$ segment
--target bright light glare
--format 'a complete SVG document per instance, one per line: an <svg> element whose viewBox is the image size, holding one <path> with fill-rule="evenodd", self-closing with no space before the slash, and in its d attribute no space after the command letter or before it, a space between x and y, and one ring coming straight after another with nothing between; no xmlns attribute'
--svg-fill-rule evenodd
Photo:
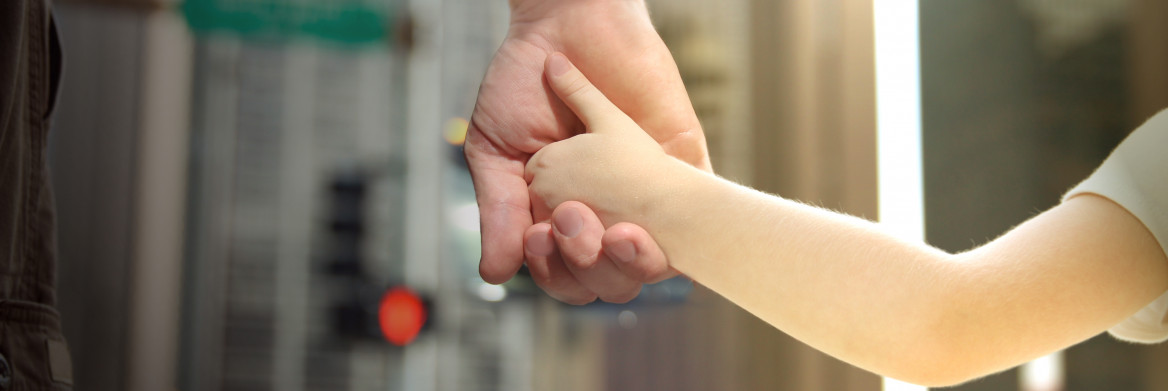
<svg viewBox="0 0 1168 391"><path fill-rule="evenodd" d="M891 0L874 0L876 73L878 168L879 187L878 192L880 222L898 235L911 240L922 240L924 236L922 163L921 158L921 116L918 5L916 1Z"/></svg>
<svg viewBox="0 0 1168 391"><path fill-rule="evenodd" d="M1057 391L1063 389L1063 379L1064 371L1062 352L1057 352L1034 360L1022 366L1020 375L1021 389L1024 391Z"/></svg>
<svg viewBox="0 0 1168 391"><path fill-rule="evenodd" d="M482 299L489 302L498 302L504 300L507 295L507 291L503 286L486 283L481 283L478 287L478 296Z"/></svg>
<svg viewBox="0 0 1168 391"><path fill-rule="evenodd" d="M480 220L479 210L476 204L470 203L472 204L466 204L453 208L449 215L450 222L456 227L469 231L476 232L480 232L479 218Z"/></svg>
<svg viewBox="0 0 1168 391"><path fill-rule="evenodd" d="M910 240L923 240L924 234L921 146L920 77L918 4L916 0L873 0L874 21L877 110L878 202L880 223L894 234ZM883 390L894 391L924 390L927 388L884 377Z"/></svg>

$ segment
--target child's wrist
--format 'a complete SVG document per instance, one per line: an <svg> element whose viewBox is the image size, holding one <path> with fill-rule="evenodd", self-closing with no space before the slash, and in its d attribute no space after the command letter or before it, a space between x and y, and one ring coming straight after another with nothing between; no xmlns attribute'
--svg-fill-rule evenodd
<svg viewBox="0 0 1168 391"><path fill-rule="evenodd" d="M683 209L687 194L691 193L695 186L699 185L702 177L708 174L675 157L661 154L660 163L646 165L648 173L653 179L641 185L634 198L637 204L638 216L629 216L635 219L645 219L637 222L647 224Z"/></svg>

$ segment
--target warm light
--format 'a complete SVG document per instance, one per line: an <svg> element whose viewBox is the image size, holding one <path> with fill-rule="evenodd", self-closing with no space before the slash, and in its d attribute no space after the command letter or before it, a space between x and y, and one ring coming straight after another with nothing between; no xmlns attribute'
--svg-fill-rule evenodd
<svg viewBox="0 0 1168 391"><path fill-rule="evenodd" d="M496 285L483 282L478 286L477 293L482 300L490 302L498 302L503 300L506 298L507 294L506 288L500 285Z"/></svg>
<svg viewBox="0 0 1168 391"><path fill-rule="evenodd" d="M875 46L878 166L878 213L881 224L892 233L910 240L924 240L924 218L921 152L921 117L918 2L914 0L873 0ZM924 390L927 388L884 377L883 390L894 391Z"/></svg>
<svg viewBox="0 0 1168 391"><path fill-rule="evenodd" d="M1063 389L1064 366L1062 352L1057 352L1034 360L1026 364L1021 367L1019 379L1021 391L1058 391Z"/></svg>
<svg viewBox="0 0 1168 391"><path fill-rule="evenodd" d="M443 134L444 139L451 145L460 146L465 142L469 124L468 121L462 118L453 118L447 121Z"/></svg>
<svg viewBox="0 0 1168 391"><path fill-rule="evenodd" d="M422 299L415 293L407 288L397 287L389 290L381 299L378 320L385 339L396 346L404 346L413 341L426 323L427 311Z"/></svg>

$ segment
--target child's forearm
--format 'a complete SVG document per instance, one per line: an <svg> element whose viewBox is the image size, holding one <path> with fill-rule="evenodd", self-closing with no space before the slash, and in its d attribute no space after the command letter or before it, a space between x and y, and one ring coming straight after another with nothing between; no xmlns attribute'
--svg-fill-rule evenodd
<svg viewBox="0 0 1168 391"><path fill-rule="evenodd" d="M929 276L948 273L928 270L947 267L949 255L926 246L898 241L879 232L871 223L775 197L691 170L680 170L679 180L688 190L663 200L645 221L632 221L645 227L661 245L674 268L783 331L823 351L867 369L890 375L899 370L879 365L891 364L884 357L916 357L928 361L918 340L924 335L919 328L932 323L930 309L938 306L930 301L945 299L933 293L940 282Z"/></svg>
<svg viewBox="0 0 1168 391"><path fill-rule="evenodd" d="M833 356L878 373L924 384L947 385L1004 369L1099 333L1163 292L1166 278L1139 274L1166 268L1135 261L1108 263L1095 262L1107 252L1127 251L1100 242L1101 232L1091 230L1092 221L1072 218L1098 212L1103 220L1121 219L1117 234L1147 240L1147 232L1116 206L1103 199L1069 202L1076 211L1054 209L980 250L954 256L918 242L898 240L871 222L767 195L678 164L667 174L676 179L647 204L654 208L638 216L621 216L646 228L663 248L674 268L785 332ZM1134 246L1145 252L1112 255L1149 260L1148 246ZM1091 294L1096 289L1110 289L1114 300L1105 300Z"/></svg>

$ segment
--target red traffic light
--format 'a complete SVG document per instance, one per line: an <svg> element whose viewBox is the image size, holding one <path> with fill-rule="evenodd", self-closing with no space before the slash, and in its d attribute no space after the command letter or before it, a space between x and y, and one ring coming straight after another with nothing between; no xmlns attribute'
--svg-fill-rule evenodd
<svg viewBox="0 0 1168 391"><path fill-rule="evenodd" d="M421 297L410 289L403 287L394 287L386 292L380 301L378 315L379 324L382 332L387 341L398 346L405 346L415 339L427 321L427 309Z"/></svg>

